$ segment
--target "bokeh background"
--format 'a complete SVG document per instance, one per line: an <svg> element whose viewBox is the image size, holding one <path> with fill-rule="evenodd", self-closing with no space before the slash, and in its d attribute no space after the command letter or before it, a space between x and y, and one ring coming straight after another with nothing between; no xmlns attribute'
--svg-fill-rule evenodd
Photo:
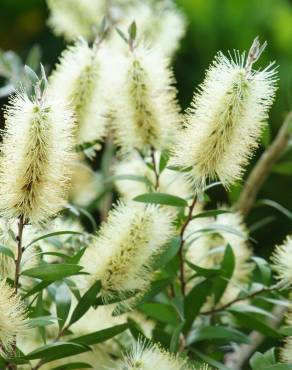
<svg viewBox="0 0 292 370"><path fill-rule="evenodd" d="M174 61L174 68L178 83L179 97L183 109L188 106L195 88L202 81L205 71L218 49L225 52L229 50L238 49L242 51L248 49L254 37L259 34L261 40L267 40L269 45L258 65L265 65L270 61L275 60L279 66L279 88L276 100L271 113L269 129L265 133L262 146L250 167L275 135L281 124L286 113L292 109L292 0L177 0L178 5L186 15L188 22L188 29L179 51ZM42 54L41 59L43 64L50 70L65 46L63 39L55 37L46 25L47 11L45 0L0 0L0 50L13 50L25 61L29 52L33 45L40 45ZM260 242L255 247L259 255L269 256L272 245L281 242L285 235L291 232L292 220L275 209L259 207L254 209L247 219L247 223L251 225L262 220L267 217L273 217L272 221L266 226L255 231L252 236ZM259 198L272 199L291 211L292 208L292 151L290 146L262 189ZM215 189L211 195L213 203L227 202L227 195L223 189ZM0 98L1 108L7 102L7 98ZM231 194L231 198L235 198L238 191L234 188ZM3 115L1 111L1 120L3 125Z"/></svg>

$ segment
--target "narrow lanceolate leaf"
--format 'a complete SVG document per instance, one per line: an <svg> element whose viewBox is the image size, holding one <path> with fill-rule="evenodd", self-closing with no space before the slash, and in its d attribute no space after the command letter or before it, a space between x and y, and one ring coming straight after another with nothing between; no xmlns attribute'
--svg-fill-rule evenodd
<svg viewBox="0 0 292 370"><path fill-rule="evenodd" d="M63 278L78 274L82 269L82 267L77 265L67 264L44 264L37 267L26 270L22 272L22 275L40 279L47 282L51 282L63 279Z"/></svg>
<svg viewBox="0 0 292 370"><path fill-rule="evenodd" d="M232 213L231 211L225 210L206 210L208 211L201 212L193 216L192 219L201 218L205 218L214 217L218 215L228 213Z"/></svg>
<svg viewBox="0 0 292 370"><path fill-rule="evenodd" d="M195 265L192 263L188 261L186 261L187 265L194 271L196 272L196 275L208 278L209 277L219 276L222 272L222 270L217 268L211 269L202 268L202 267Z"/></svg>
<svg viewBox="0 0 292 370"><path fill-rule="evenodd" d="M223 259L221 265L222 274L221 274L220 278L216 279L213 286L215 299L215 303L218 303L224 293L227 286L230 278L232 277L235 266L235 257L232 249L230 245L229 244L226 248Z"/></svg>
<svg viewBox="0 0 292 370"><path fill-rule="evenodd" d="M185 299L184 306L184 312L185 320L184 331L187 332L191 327L193 322L199 313L208 296L211 294L212 282L211 280L205 280L200 283L194 287L192 289L188 294Z"/></svg>
<svg viewBox="0 0 292 370"><path fill-rule="evenodd" d="M180 339L181 334L183 329L184 323L185 322L180 322L182 323L178 324L173 332L171 339L170 346L170 352L177 353L179 347Z"/></svg>
<svg viewBox="0 0 292 370"><path fill-rule="evenodd" d="M72 341L71 342L79 344L87 345L91 345L104 342L123 332L129 328L129 326L126 322L125 324L118 325L105 329L95 332L82 336L72 339Z"/></svg>
<svg viewBox="0 0 292 370"><path fill-rule="evenodd" d="M223 340L228 342L233 341L231 342L244 343L248 344L252 342L247 335L233 328L224 326L216 325L218 326L208 326L199 328L193 331L190 335L187 342L189 344L196 342L205 341Z"/></svg>
<svg viewBox="0 0 292 370"><path fill-rule="evenodd" d="M243 327L253 330L255 330L263 334L268 337L277 338L281 337L281 334L276 330L263 321L257 318L254 314L250 313L240 312L236 310L232 310L232 312L229 308L229 310L233 315L242 326Z"/></svg>
<svg viewBox="0 0 292 370"><path fill-rule="evenodd" d="M51 370L71 370L75 369L77 370L82 369L86 369L93 368L92 366L86 363L82 362L75 362L77 363L72 363L56 367Z"/></svg>
<svg viewBox="0 0 292 370"><path fill-rule="evenodd" d="M160 322L167 323L173 325L177 325L179 321L178 313L174 307L168 304L160 303L146 303L140 306L139 307L139 311L140 310L149 317L154 319Z"/></svg>
<svg viewBox="0 0 292 370"><path fill-rule="evenodd" d="M89 309L89 308L95 304L97 296L101 289L101 283L100 281L96 281L84 295L82 296L73 312L73 313L70 320L70 325L79 320Z"/></svg>
<svg viewBox="0 0 292 370"><path fill-rule="evenodd" d="M45 239L55 236L60 235L72 234L73 235L83 235L83 233L74 231L57 231L59 232L55 232L44 235L33 240L28 244L27 244L26 248L27 248L39 241Z"/></svg>
<svg viewBox="0 0 292 370"><path fill-rule="evenodd" d="M92 350L88 346L81 344L70 342L58 342L46 345L37 349L25 356L26 359L31 360L37 359L41 359L45 362L47 362L67 357L85 352Z"/></svg>
<svg viewBox="0 0 292 370"><path fill-rule="evenodd" d="M64 325L68 316L70 310L71 304L71 293L68 287L65 283L62 283L61 285L57 287L55 298L57 314L59 321L59 326L61 329Z"/></svg>
<svg viewBox="0 0 292 370"><path fill-rule="evenodd" d="M180 247L180 238L178 237L176 237L172 239L165 250L155 261L153 265L154 270L158 269L166 265L177 253Z"/></svg>
<svg viewBox="0 0 292 370"><path fill-rule="evenodd" d="M170 206L179 207L187 207L187 203L185 199L172 195L164 193L145 193L134 198L133 200L138 202L156 204L166 205Z"/></svg>
<svg viewBox="0 0 292 370"><path fill-rule="evenodd" d="M0 245L0 253L4 254L9 257L13 259L15 258L14 255L13 251L9 248L6 247L2 245Z"/></svg>
<svg viewBox="0 0 292 370"><path fill-rule="evenodd" d="M31 328L48 326L54 324L58 321L57 317L51 316L53 315L50 315L46 316L41 316L29 319L29 327Z"/></svg>

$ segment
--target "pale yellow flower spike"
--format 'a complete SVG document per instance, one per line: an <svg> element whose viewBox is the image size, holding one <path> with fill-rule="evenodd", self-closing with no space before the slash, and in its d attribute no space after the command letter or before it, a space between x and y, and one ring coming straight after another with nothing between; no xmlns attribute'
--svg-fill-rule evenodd
<svg viewBox="0 0 292 370"><path fill-rule="evenodd" d="M193 368L188 365L187 360L181 358L170 353L163 349L158 345L147 345L142 342L144 341L137 341L133 346L130 352L126 354L122 360L118 362L117 366L107 370L116 370L120 369L124 370L153 370L154 367L160 370L190 370Z"/></svg>
<svg viewBox="0 0 292 370"><path fill-rule="evenodd" d="M154 257L162 251L173 234L172 217L164 210L154 205L146 206L134 203L126 205L120 203L115 209L111 211L107 221L102 227L97 237L86 250L80 262L80 263L90 275L83 277L85 284L88 288L94 281L101 280L102 286L101 296L106 300L116 295L121 296L126 292L139 290L143 291L148 288L152 278L152 274L150 265Z"/></svg>
<svg viewBox="0 0 292 370"><path fill-rule="evenodd" d="M176 99L177 92L173 85L174 81L173 75L170 71L166 60L160 53L139 47L132 54L130 51L127 57L119 56L119 71L120 75L119 79L120 83L118 88L119 96L116 100L116 119L113 120L113 128L115 132L116 142L121 148L122 152L129 152L133 149L137 149L145 152L151 147L158 149L163 149L168 147L175 136L181 120L179 109Z"/></svg>
<svg viewBox="0 0 292 370"><path fill-rule="evenodd" d="M220 52L208 71L205 80L194 97L191 107L188 111L186 118L187 128L183 130L173 151L172 164L191 169L188 173L190 179L197 189L203 188L208 180L219 179L226 188L242 178L245 166L257 147L259 138L268 116L268 111L273 101L275 93L276 74L273 63L263 70L257 71L252 69L252 65L258 58L263 49L256 40L245 63L244 54L235 53L235 60L229 59Z"/></svg>
<svg viewBox="0 0 292 370"><path fill-rule="evenodd" d="M55 215L65 205L71 173L70 169L73 156L73 142L72 138L73 122L72 115L61 99L54 98L47 93L41 101L31 101L24 92L18 92L11 100L5 111L6 125L3 142L1 147L2 155L0 167L0 210L4 218L13 219L23 216L25 220L35 224L40 223Z"/></svg>
<svg viewBox="0 0 292 370"><path fill-rule="evenodd" d="M104 73L102 68L105 50L101 47L97 50L88 46L87 42L80 40L65 50L61 57L60 62L57 66L50 79L51 89L52 93L62 96L72 108L76 118L76 134L77 144L82 144L90 142L100 142L106 136L106 123L107 105L104 97L108 87L105 80Z"/></svg>
<svg viewBox="0 0 292 370"><path fill-rule="evenodd" d="M291 270L292 262L292 235L291 235L286 238L286 239L282 245L276 246L276 247L271 259L274 265L274 269L276 272L278 280L285 285L290 286L292 285L292 268Z"/></svg>
<svg viewBox="0 0 292 370"><path fill-rule="evenodd" d="M0 283L0 313L1 311L0 320L0 355L8 354L12 350L12 346L17 335L22 334L26 331L27 327L27 323L26 312L25 307L19 296L15 294L14 290L3 280Z"/></svg>

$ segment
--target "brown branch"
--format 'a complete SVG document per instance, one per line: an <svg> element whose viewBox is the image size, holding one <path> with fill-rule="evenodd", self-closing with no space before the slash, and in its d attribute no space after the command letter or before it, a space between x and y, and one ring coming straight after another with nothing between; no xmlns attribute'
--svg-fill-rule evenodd
<svg viewBox="0 0 292 370"><path fill-rule="evenodd" d="M263 154L251 172L245 184L238 201L235 205L235 209L239 211L245 216L249 213L253 206L256 200L259 191L269 175L271 171L273 166L280 157L287 146L288 143L291 136L292 118L292 111L287 116L276 137L272 143Z"/></svg>
<svg viewBox="0 0 292 370"><path fill-rule="evenodd" d="M279 287L279 285L277 284L270 287L265 287L250 294L248 296L236 298L227 303L220 307L211 309L212 310L202 312L199 314L204 315L211 315L215 313L220 312L228 308L234 304L248 299L251 299L263 293L266 293L271 292L278 289Z"/></svg>
<svg viewBox="0 0 292 370"><path fill-rule="evenodd" d="M180 266L180 271L181 291L184 296L185 294L185 288L186 284L185 280L184 261L184 253L183 249L184 249L185 240L184 235L187 227L191 220L195 205L196 205L197 197L195 196L192 203L189 207L189 210L187 218L181 229L180 236L180 246L179 250Z"/></svg>

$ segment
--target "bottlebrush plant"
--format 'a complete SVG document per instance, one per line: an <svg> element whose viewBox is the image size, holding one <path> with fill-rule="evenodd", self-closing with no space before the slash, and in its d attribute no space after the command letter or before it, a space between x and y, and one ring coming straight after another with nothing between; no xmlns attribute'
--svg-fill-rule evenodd
<svg viewBox="0 0 292 370"><path fill-rule="evenodd" d="M247 176L246 168L259 145L277 89L277 68L274 62L259 70L256 64L267 45L255 38L247 53L239 51L229 54L217 53L186 112L181 111L171 60L186 29L185 17L171 1L93 0L48 0L49 24L55 33L70 43L49 74L41 64L35 70L18 62L18 81L13 74L6 74L7 86L1 89L1 95L11 94L4 112L5 118L0 163L0 369L33 370L91 369L102 370L205 370L218 369L292 370L292 321L291 317L292 255L292 236L287 236L268 261L255 255L253 249L256 242L251 235L252 228L267 227L261 220L249 229L244 218L255 204L260 187L288 145L292 131L292 113L288 114L277 136ZM213 208L209 189L220 186L228 194L233 185L241 183L242 190L236 201ZM291 212L271 200L259 200L258 204L276 207L291 219ZM0 62L7 67L16 55L3 53Z"/></svg>

